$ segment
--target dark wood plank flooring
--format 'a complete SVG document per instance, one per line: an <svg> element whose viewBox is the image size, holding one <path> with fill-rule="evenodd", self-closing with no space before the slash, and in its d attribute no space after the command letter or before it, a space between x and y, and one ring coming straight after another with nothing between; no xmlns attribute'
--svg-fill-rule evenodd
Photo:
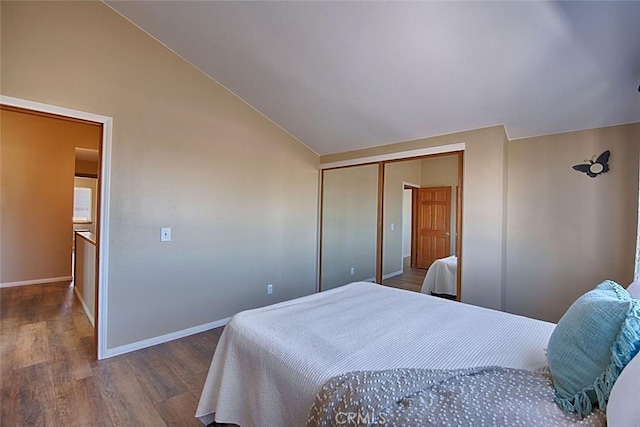
<svg viewBox="0 0 640 427"><path fill-rule="evenodd" d="M194 417L198 401L222 327L212 330L120 356L100 361L94 359L93 329L68 283L55 283L0 289L0 425L4 427L23 426L155 426L202 426Z"/></svg>
<svg viewBox="0 0 640 427"><path fill-rule="evenodd" d="M404 258L403 274L383 280L383 285L417 292L421 291L423 283L427 270L410 268L410 257Z"/></svg>

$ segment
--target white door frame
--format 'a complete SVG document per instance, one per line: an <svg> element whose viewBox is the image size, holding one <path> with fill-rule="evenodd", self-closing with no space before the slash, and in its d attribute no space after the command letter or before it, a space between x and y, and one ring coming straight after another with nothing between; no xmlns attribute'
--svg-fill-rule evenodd
<svg viewBox="0 0 640 427"><path fill-rule="evenodd" d="M18 98L0 95L0 103L9 106L75 118L99 123L103 125L101 161L100 227L100 235L98 252L100 260L99 262L97 302L98 306L97 352L98 359L106 358L108 284L109 232L111 152L112 144L112 125L113 119L110 117L48 104L40 103Z"/></svg>
<svg viewBox="0 0 640 427"><path fill-rule="evenodd" d="M408 186L412 188L421 188L421 184L417 184L405 181L402 182L403 200L403 207L402 211L403 223L403 229L404 227L404 196L405 186ZM400 261L400 265L402 266L401 270L404 275L404 246L405 242L404 237L404 230L405 229L401 230L402 234L402 247ZM411 224L409 224L411 240L413 237L413 200L411 200L410 215L409 213ZM413 256L412 252L410 247L410 256Z"/></svg>

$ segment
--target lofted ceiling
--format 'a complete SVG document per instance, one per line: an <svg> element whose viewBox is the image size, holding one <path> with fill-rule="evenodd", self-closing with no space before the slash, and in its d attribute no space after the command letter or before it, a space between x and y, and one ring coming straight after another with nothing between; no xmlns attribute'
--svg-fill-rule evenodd
<svg viewBox="0 0 640 427"><path fill-rule="evenodd" d="M322 155L500 124L504 124L510 139L640 121L640 2L327 2L105 1L109 6L231 91L309 147Z"/></svg>

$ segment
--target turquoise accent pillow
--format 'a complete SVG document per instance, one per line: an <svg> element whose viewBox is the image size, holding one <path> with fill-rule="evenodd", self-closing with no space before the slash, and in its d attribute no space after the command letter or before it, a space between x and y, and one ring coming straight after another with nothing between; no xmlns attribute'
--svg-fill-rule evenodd
<svg viewBox="0 0 640 427"><path fill-rule="evenodd" d="M550 338L547 351L547 359L555 390L555 400L564 411L575 412L585 416L592 412L593 405L597 404L604 411L611 389L623 368L640 351L640 300L634 300L623 287L611 281L606 281L576 300L559 321Z"/></svg>

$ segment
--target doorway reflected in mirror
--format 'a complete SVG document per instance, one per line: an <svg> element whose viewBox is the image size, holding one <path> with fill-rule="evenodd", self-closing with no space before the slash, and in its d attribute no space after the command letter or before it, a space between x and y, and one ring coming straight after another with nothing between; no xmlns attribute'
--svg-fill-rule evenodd
<svg viewBox="0 0 640 427"><path fill-rule="evenodd" d="M383 257L383 284L389 286L457 300L457 277L456 273L458 196L459 180L458 153L449 155L441 155L420 159L394 162L385 164ZM431 267L431 274L426 274Z"/></svg>

